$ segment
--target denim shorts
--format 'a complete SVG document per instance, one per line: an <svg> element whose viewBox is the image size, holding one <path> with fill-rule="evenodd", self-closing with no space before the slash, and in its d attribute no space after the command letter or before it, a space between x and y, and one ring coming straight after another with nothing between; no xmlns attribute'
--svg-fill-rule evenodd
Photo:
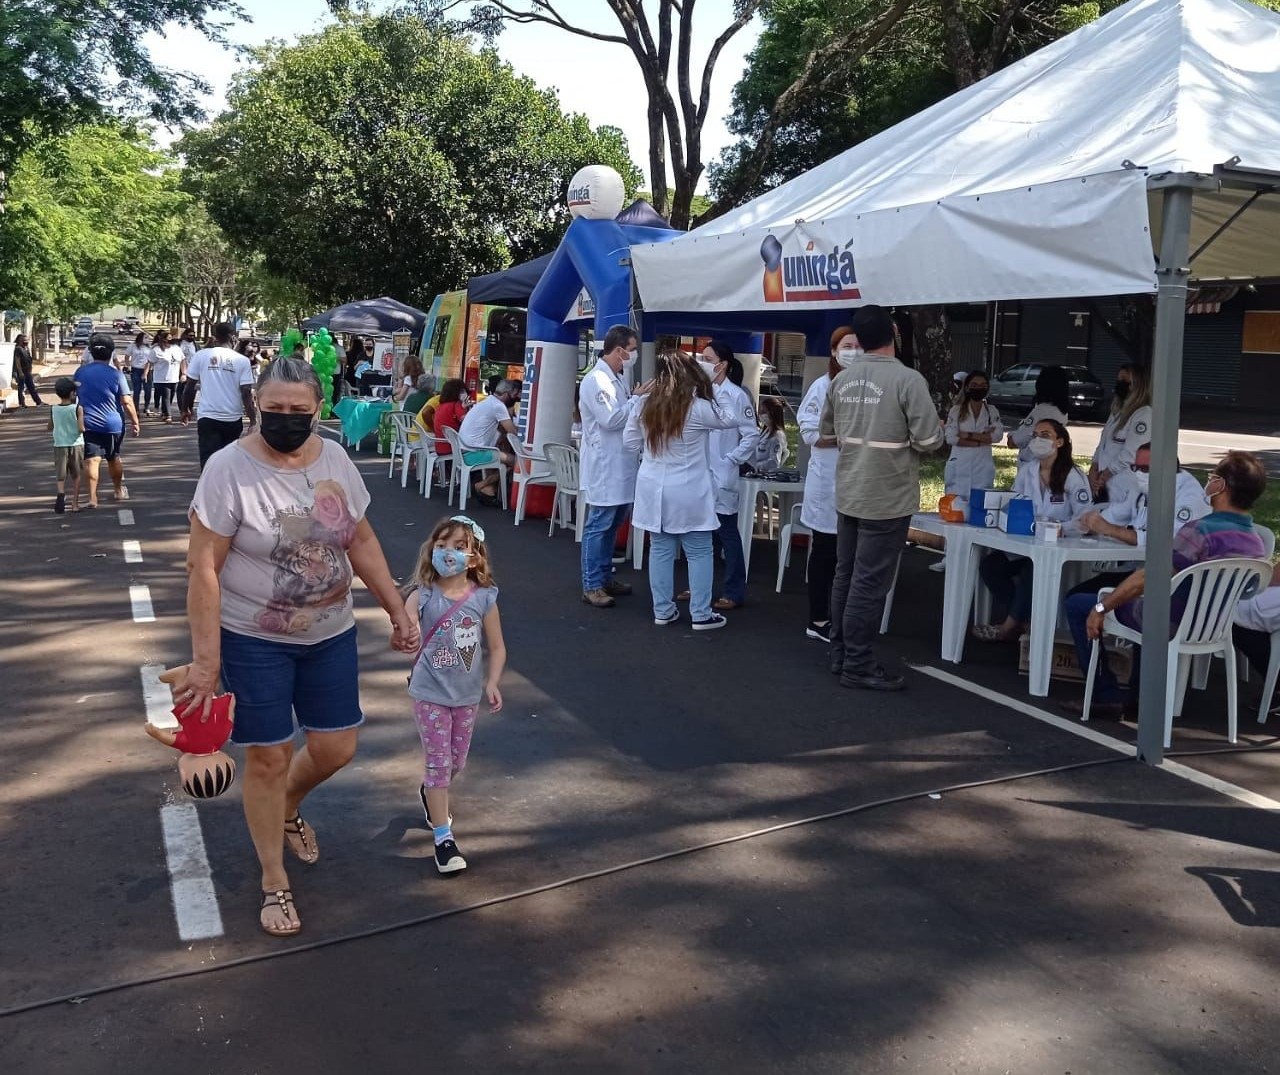
<svg viewBox="0 0 1280 1075"><path fill-rule="evenodd" d="M221 629L221 671L224 688L237 696L232 741L241 745L268 746L289 742L295 735L294 716L305 731L343 731L363 724L364 717L359 704L357 638L355 625L338 636L315 644L303 644L266 640Z"/></svg>

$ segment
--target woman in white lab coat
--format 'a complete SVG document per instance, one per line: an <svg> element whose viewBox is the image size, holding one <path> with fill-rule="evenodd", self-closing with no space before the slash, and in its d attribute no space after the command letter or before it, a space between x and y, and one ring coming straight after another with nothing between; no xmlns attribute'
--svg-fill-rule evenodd
<svg viewBox="0 0 1280 1075"><path fill-rule="evenodd" d="M1036 423L1029 445L1033 460L1019 466L1013 490L1016 497L1033 501L1037 526L1045 522L1060 523L1066 535L1080 534L1078 520L1092 508L1093 500L1087 478L1073 462L1071 439L1064 425L1051 418ZM1032 563L1028 558L993 551L984 558L980 571L983 581L991 592L997 616L1004 612L1004 618L996 623L975 626L973 636L983 642L1016 641L1030 622L1033 590Z"/></svg>
<svg viewBox="0 0 1280 1075"><path fill-rule="evenodd" d="M1061 366L1045 366L1037 377L1032 409L1023 421L1008 435L1007 447L1019 449L1018 461L1019 465L1030 462L1035 458L1031 452L1030 446L1037 423L1045 419L1051 419L1065 427L1068 422L1069 388L1070 382L1066 372Z"/></svg>
<svg viewBox="0 0 1280 1075"><path fill-rule="evenodd" d="M831 383L845 365L850 364L860 352L858 341L849 326L841 326L832 333L827 372L814 381L806 391L798 411L799 432L802 441L811 448L801 509L801 521L811 532L808 571L809 618L805 636L829 643L831 590L835 572L838 522L835 499L836 467L839 453L837 437L821 437L819 424Z"/></svg>
<svg viewBox="0 0 1280 1075"><path fill-rule="evenodd" d="M701 632L725 626L725 618L711 608L713 566L712 539L720 524L715 511L715 486L712 475L710 437L712 431L733 428L738 417L724 414L714 403L711 382L690 356L674 353L660 366L651 390L627 420L623 438L624 447L642 453L635 486L632 525L651 534L649 573L655 624L663 627L680 619L674 596L674 563L678 549L683 547L688 564L692 628Z"/></svg>
<svg viewBox="0 0 1280 1075"><path fill-rule="evenodd" d="M1139 447L1150 442L1152 415L1150 382L1146 368L1135 362L1121 366L1118 372L1110 417L1103 428L1088 476L1095 500L1100 502L1122 498Z"/></svg>
<svg viewBox="0 0 1280 1075"><path fill-rule="evenodd" d="M949 412L945 429L946 443L953 447L944 471L945 492L967 498L973 488L992 488L995 478L992 445L998 442L1003 432L1001 417L997 409L985 402L989 387L988 377L981 371L973 371L966 377L961 399Z"/></svg>

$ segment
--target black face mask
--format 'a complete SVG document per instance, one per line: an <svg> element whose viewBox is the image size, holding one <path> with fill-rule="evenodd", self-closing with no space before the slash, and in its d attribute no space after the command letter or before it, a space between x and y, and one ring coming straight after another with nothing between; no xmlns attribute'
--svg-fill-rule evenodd
<svg viewBox="0 0 1280 1075"><path fill-rule="evenodd" d="M1127 398L1131 387L1130 382L1121 381L1117 381L1115 388L1115 395L1118 400L1123 401Z"/></svg>
<svg viewBox="0 0 1280 1075"><path fill-rule="evenodd" d="M292 454L303 446L311 434L315 414L298 414L262 411L259 416L260 432L265 443L273 450L282 454Z"/></svg>
<svg viewBox="0 0 1280 1075"><path fill-rule="evenodd" d="M970 399L974 401L983 401L987 397L989 389L984 387L980 388L975 388L967 389L967 394Z"/></svg>

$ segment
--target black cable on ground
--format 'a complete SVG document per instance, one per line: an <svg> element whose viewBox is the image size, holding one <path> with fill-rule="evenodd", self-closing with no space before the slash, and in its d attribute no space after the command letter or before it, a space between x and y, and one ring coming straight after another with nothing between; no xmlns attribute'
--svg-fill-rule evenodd
<svg viewBox="0 0 1280 1075"><path fill-rule="evenodd" d="M805 818L785 822L603 868L488 899L358 931L242 957L217 964L132 979L0 1009L1 1019L66 1003L79 1003L88 999L136 988L215 973L379 936L503 904L669 860L796 828L889 806L950 793L1134 760L1128 753L950 785L880 799ZM1183 757L1220 753L1235 753L1271 749L1279 739L1246 747L1179 752L1166 757Z"/></svg>

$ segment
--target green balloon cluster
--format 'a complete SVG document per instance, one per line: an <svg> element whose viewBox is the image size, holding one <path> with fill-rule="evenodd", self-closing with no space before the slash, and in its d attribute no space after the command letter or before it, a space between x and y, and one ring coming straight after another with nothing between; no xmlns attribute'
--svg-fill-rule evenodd
<svg viewBox="0 0 1280 1075"><path fill-rule="evenodd" d="M333 380L338 368L338 354L332 337L326 328L321 328L311 337L312 365L320 380L323 392L322 418L329 418L331 411L331 402L333 391Z"/></svg>
<svg viewBox="0 0 1280 1075"><path fill-rule="evenodd" d="M299 344L305 343L305 338L303 333L297 329L291 329L282 336L280 353L286 355L292 355Z"/></svg>

